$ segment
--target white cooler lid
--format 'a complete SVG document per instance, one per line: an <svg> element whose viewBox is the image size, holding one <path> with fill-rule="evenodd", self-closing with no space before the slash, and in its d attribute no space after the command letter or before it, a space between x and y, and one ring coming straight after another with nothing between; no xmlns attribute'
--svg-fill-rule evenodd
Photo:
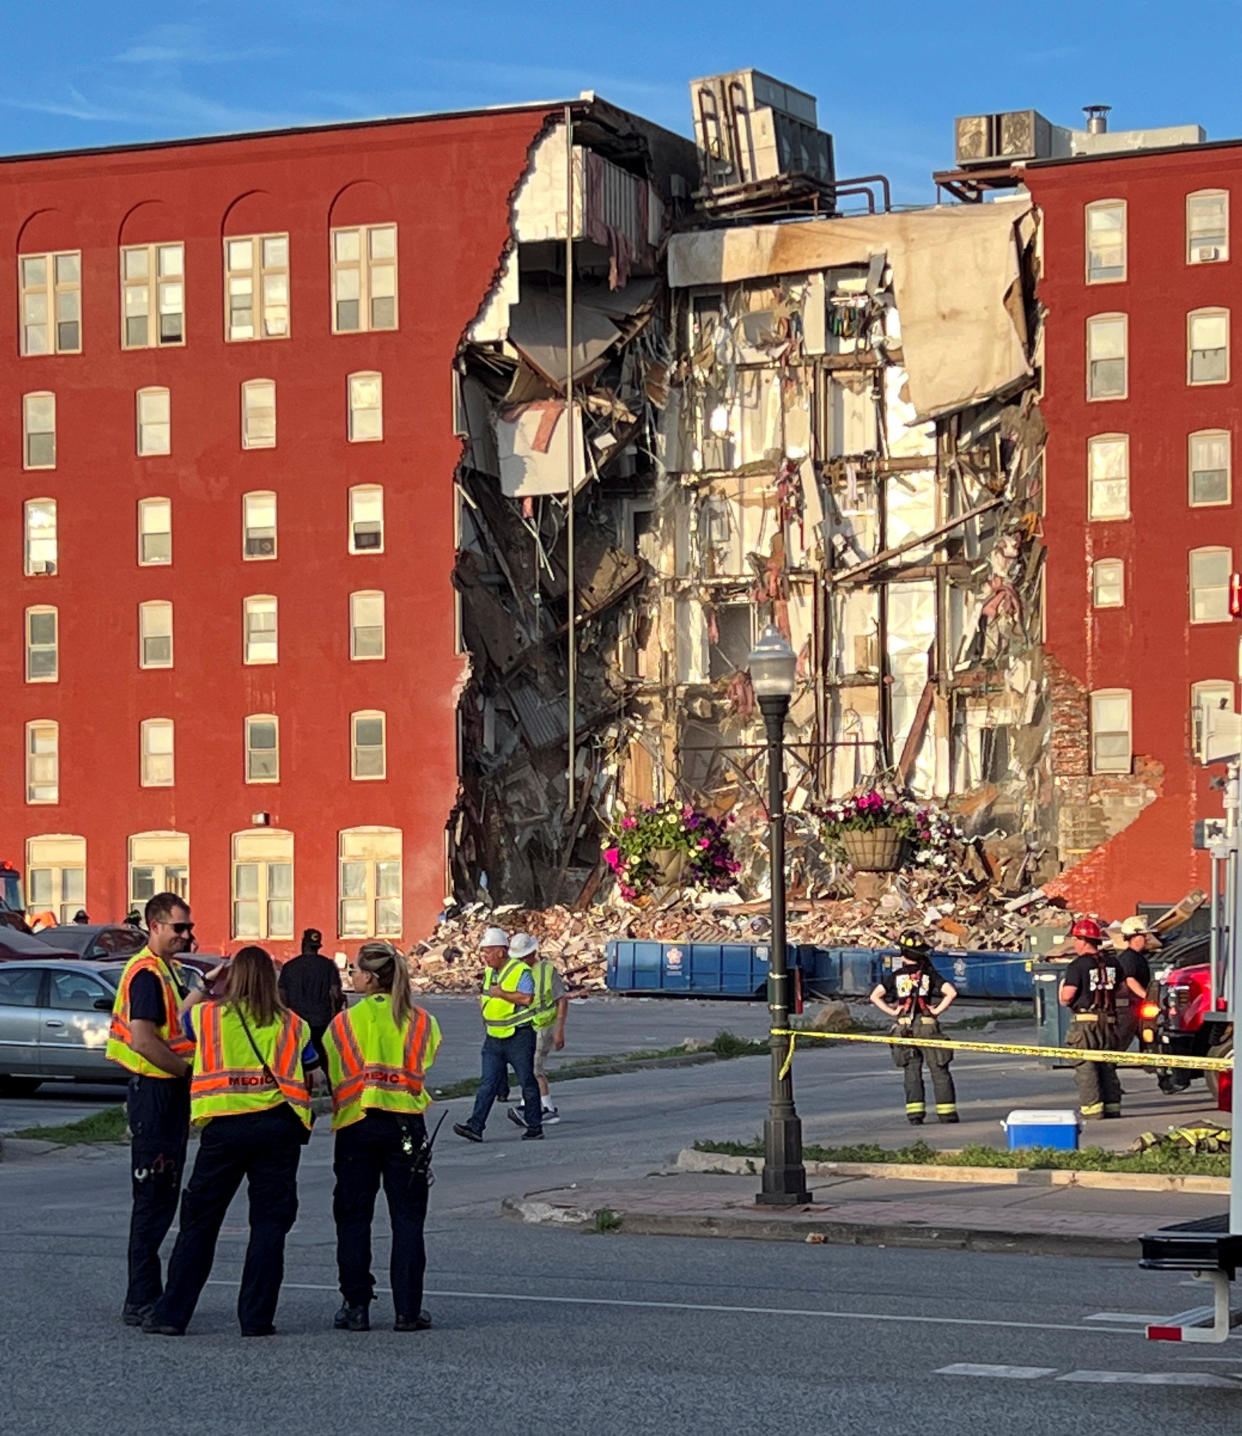
<svg viewBox="0 0 1242 1436"><path fill-rule="evenodd" d="M1055 1110L1021 1109L1010 1112L1005 1125L1021 1126L1042 1125L1059 1125L1074 1126L1078 1125L1078 1114L1071 1110Z"/></svg>

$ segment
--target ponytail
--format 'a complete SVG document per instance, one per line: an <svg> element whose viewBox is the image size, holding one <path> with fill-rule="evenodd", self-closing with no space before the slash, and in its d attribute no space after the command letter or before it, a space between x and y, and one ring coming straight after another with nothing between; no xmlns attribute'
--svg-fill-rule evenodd
<svg viewBox="0 0 1242 1436"><path fill-rule="evenodd" d="M394 1023L400 1029L408 1020L412 1006L408 964L395 947L386 942L368 942L360 948L357 959L357 966L375 976L380 990L391 995L391 1011Z"/></svg>

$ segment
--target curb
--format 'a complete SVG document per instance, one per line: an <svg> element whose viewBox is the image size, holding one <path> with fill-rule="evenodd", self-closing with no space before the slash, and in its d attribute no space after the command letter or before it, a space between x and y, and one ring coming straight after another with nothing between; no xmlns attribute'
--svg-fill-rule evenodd
<svg viewBox="0 0 1242 1436"><path fill-rule="evenodd" d="M809 1162L804 1163L808 1178L832 1176L1045 1188L1060 1187L1118 1191L1229 1195L1229 1178L1207 1176L1096 1172L1056 1169L1028 1169L887 1163ZM757 1175L763 1171L763 1159L682 1149L674 1163L680 1171L701 1173Z"/></svg>

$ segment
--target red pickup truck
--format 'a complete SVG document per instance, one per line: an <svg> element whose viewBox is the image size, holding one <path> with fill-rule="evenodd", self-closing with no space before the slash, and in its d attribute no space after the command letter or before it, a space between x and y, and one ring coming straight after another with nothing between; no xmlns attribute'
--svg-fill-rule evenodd
<svg viewBox="0 0 1242 1436"><path fill-rule="evenodd" d="M1153 982L1153 991L1141 1011L1141 1048L1169 1056L1171 1064L1157 1073L1160 1089L1167 1093L1184 1090L1198 1073L1175 1065L1177 1056L1231 1057L1233 1050L1233 1026L1212 1005L1208 934L1187 938L1170 949L1166 959L1175 963ZM1201 1074L1223 1110L1230 1108L1230 1073L1208 1072Z"/></svg>

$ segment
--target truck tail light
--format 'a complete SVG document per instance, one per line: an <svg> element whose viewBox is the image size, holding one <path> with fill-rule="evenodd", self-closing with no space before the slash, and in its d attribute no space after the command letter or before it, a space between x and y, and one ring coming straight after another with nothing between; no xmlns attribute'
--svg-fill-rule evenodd
<svg viewBox="0 0 1242 1436"><path fill-rule="evenodd" d="M1216 1001L1216 1010L1221 1011L1226 1011L1228 1006L1228 1002L1227 998L1223 996L1219 996Z"/></svg>
<svg viewBox="0 0 1242 1436"><path fill-rule="evenodd" d="M1144 1002L1139 1009L1139 1014L1141 1018L1149 1020L1154 1019L1160 1015L1160 1007L1158 1003L1150 1002Z"/></svg>

